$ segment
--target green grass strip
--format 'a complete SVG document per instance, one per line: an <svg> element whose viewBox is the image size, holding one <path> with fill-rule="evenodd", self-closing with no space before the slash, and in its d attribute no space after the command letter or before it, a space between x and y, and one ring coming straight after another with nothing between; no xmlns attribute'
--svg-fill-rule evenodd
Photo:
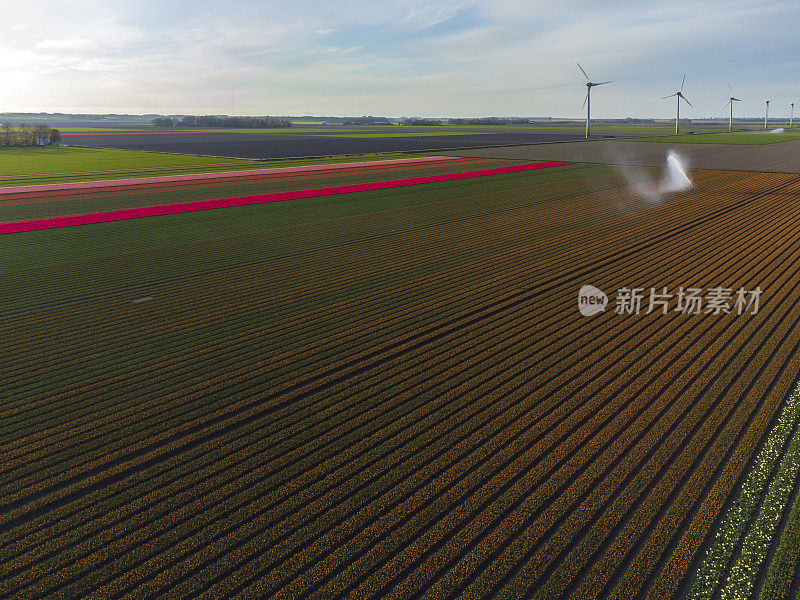
<svg viewBox="0 0 800 600"><path fill-rule="evenodd" d="M160 166L179 166L205 164L240 164L244 161L226 158L129 150L84 148L62 146L58 147L8 147L0 148L0 176L28 175L52 173L63 173L83 171L138 169Z"/></svg>
<svg viewBox="0 0 800 600"><path fill-rule="evenodd" d="M797 388L790 396L776 424L770 433L753 467L718 530L691 585L687 600L710 599L721 586L721 599L749 598L757 581L774 535L790 496L794 481L800 469L800 429L792 436L786 453L781 461L780 453L793 430L800 413L800 388ZM740 554L732 566L727 568L740 541L742 546ZM766 488L766 493L753 522L753 517ZM777 473L770 484L769 479L777 467ZM753 526L744 534L752 520Z"/></svg>
<svg viewBox="0 0 800 600"><path fill-rule="evenodd" d="M800 139L800 133L770 133L766 132L744 132L722 133L706 133L693 135L687 134L640 138L628 141L641 141L667 143L692 143L715 144L744 145L760 145L797 140Z"/></svg>

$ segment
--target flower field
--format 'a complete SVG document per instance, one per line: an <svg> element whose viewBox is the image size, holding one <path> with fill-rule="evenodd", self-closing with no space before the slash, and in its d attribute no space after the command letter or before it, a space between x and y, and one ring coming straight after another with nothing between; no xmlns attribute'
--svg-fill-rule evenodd
<svg viewBox="0 0 800 600"><path fill-rule="evenodd" d="M500 167L491 169L428 176L322 188L315 188L295 191L208 200L126 209L97 213L21 221L0 224L0 234L14 233L132 219L248 205L368 191L454 180L516 172L559 166L565 166L571 163L551 163L547 162ZM157 183L159 178L144 179L143 185ZM108 185L104 182L97 182L101 185L86 184L92 188ZM44 190L25 188L26 193ZM112 187L117 187L118 182L111 182Z"/></svg>
<svg viewBox="0 0 800 600"><path fill-rule="evenodd" d="M742 596L715 582L723 597L763 597L773 588L790 598L800 517L792 460L798 450L795 388L800 367L800 176L697 170L693 189L655 202L635 196L610 166L581 164L535 170L501 169L518 163L473 159L250 175L223 181L175 181L1 195L2 221L47 218L185 202L432 176L423 183L288 200L2 235L0 326L4 370L0 409L0 595L18 598L617 598L681 598L698 574L739 572L753 582ZM603 290L724 286L763 291L759 309L742 314L616 313L613 306L589 318L578 312L578 290L586 283ZM485 177L454 178L460 171L491 170ZM719 557L723 567L705 567L706 556Z"/></svg>

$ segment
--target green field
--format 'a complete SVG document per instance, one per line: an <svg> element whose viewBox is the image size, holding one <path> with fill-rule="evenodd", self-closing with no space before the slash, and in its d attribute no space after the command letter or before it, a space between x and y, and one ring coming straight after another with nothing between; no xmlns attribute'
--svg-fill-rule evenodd
<svg viewBox="0 0 800 600"><path fill-rule="evenodd" d="M569 130L580 131L585 130L585 125L581 125L570 123L569 124L535 125L537 124L525 125L453 125L438 126L441 128L473 128L498 129L502 130L513 129L542 131L553 130ZM641 131L664 132L670 132L674 131L674 125L629 125L625 124L617 125L596 125L592 124L591 131ZM716 129L710 129L709 132L722 130ZM430 128L435 129L435 125Z"/></svg>
<svg viewBox="0 0 800 600"><path fill-rule="evenodd" d="M630 141L642 141L668 143L694 143L717 144L746 145L759 145L775 143L800 139L800 133L783 133L751 132L735 132L731 133L707 133L692 135L687 134L667 136L639 138Z"/></svg>
<svg viewBox="0 0 800 600"><path fill-rule="evenodd" d="M144 169L158 166L177 167L202 164L222 164L233 165L242 164L243 160L223 158L126 150L81 148L60 146L27 148L6 147L0 148L0 176L54 174L84 171L98 171L132 169Z"/></svg>
<svg viewBox="0 0 800 600"><path fill-rule="evenodd" d="M406 154L396 153L345 156L308 159L272 159L268 160L224 158L117 149L97 149L61 146L57 147L25 148L0 148L0 187L7 187L62 182L107 180L195 173L272 168L308 165L398 159L425 155L425 153Z"/></svg>

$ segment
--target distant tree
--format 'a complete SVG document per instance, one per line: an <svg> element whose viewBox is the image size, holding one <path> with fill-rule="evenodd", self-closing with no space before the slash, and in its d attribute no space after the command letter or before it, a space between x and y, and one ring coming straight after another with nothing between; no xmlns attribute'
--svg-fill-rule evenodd
<svg viewBox="0 0 800 600"><path fill-rule="evenodd" d="M10 146L12 143L12 125L9 123L3 123L2 126L3 134L3 138L2 145L6 146Z"/></svg>
<svg viewBox="0 0 800 600"><path fill-rule="evenodd" d="M62 135L60 131L54 128L50 130L49 137L51 144L56 145L60 144L62 139Z"/></svg>
<svg viewBox="0 0 800 600"><path fill-rule="evenodd" d="M291 122L286 119L279 119L267 117L241 117L223 116L205 115L203 116L186 116L181 119L179 123L181 127L208 127L231 128L278 128L291 127Z"/></svg>
<svg viewBox="0 0 800 600"><path fill-rule="evenodd" d="M48 125L44 124L38 124L33 127L33 141L34 145L46 145L49 139L51 129Z"/></svg>
<svg viewBox="0 0 800 600"><path fill-rule="evenodd" d="M152 125L156 126L167 127L174 127L175 123L172 118L166 117L157 117L151 120Z"/></svg>
<svg viewBox="0 0 800 600"><path fill-rule="evenodd" d="M516 125L527 124L529 123L529 119L518 117L509 118L491 117L483 117L479 118L452 118L448 120L448 124L455 125Z"/></svg>
<svg viewBox="0 0 800 600"><path fill-rule="evenodd" d="M33 129L32 125L25 123L20 123L19 128L19 133L20 141L21 145L26 146L34 146L34 140Z"/></svg>
<svg viewBox="0 0 800 600"><path fill-rule="evenodd" d="M355 117L349 118L343 122L344 125L391 125L387 117L375 117L370 115L370 116Z"/></svg>

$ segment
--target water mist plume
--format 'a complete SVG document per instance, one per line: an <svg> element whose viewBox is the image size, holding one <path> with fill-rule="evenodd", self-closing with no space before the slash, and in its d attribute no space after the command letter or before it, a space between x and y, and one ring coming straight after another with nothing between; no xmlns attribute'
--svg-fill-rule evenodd
<svg viewBox="0 0 800 600"><path fill-rule="evenodd" d="M688 169L683 159L673 151L668 152L666 164L666 169L661 179L653 179L641 169L629 167L621 167L621 172L631 190L638 195L655 202L661 201L665 194L684 191L693 188L691 180L688 175Z"/></svg>
<svg viewBox="0 0 800 600"><path fill-rule="evenodd" d="M659 191L664 193L684 191L692 188L692 183L680 158L674 151L669 151L667 158L667 169L665 178L660 182Z"/></svg>

